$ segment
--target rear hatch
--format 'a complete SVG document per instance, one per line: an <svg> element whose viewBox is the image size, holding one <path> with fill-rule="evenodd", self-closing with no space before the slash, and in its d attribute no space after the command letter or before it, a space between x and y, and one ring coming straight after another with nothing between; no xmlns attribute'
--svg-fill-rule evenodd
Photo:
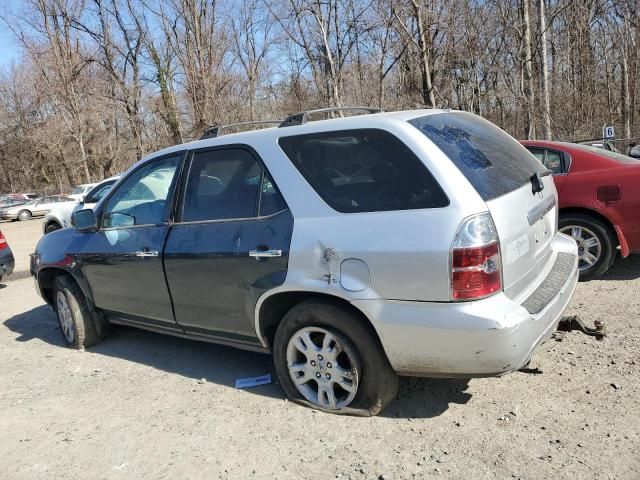
<svg viewBox="0 0 640 480"><path fill-rule="evenodd" d="M412 119L409 123L417 128L434 143L450 158L486 203L497 230L501 249L504 292L511 298L519 297L534 287L534 281L551 263L552 250L549 246L557 229L557 194L550 172L518 142L495 125L473 114L462 112L446 112Z"/></svg>

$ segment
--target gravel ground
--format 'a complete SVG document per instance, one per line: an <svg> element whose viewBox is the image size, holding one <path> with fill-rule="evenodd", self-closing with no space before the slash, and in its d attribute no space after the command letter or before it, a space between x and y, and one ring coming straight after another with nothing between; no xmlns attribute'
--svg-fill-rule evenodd
<svg viewBox="0 0 640 480"><path fill-rule="evenodd" d="M540 346L532 363L542 374L516 373L502 378L461 380L401 379L399 397L381 417L363 419L324 414L287 402L277 383L240 391L233 387L235 378L274 372L268 356L122 328L104 343L82 353L64 348L54 314L37 296L27 272L28 256L40 234L40 221L0 224L17 256L17 272L0 286L0 469L3 479L162 479L189 478L272 479L328 478L377 479L433 478L488 479L523 478L640 479L640 293L640 255L619 262L603 279L580 284L568 314L578 314L588 323L604 318L610 335L603 343L574 332Z"/></svg>

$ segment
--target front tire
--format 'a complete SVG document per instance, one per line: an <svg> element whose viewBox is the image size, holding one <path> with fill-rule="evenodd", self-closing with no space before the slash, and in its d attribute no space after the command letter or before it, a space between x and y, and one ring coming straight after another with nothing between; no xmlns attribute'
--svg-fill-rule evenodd
<svg viewBox="0 0 640 480"><path fill-rule="evenodd" d="M70 348L80 349L100 343L101 339L97 331L93 316L89 308L87 300L82 291L74 280L65 275L56 277L54 297L55 307L64 341Z"/></svg>
<svg viewBox="0 0 640 480"><path fill-rule="evenodd" d="M32 215L30 211L26 210L23 210L19 212L17 217L19 221L27 221L31 219L32 217Z"/></svg>
<svg viewBox="0 0 640 480"><path fill-rule="evenodd" d="M579 281L585 281L590 280L604 274L614 262L616 250L616 240L610 228L600 220L592 216L585 214L576 213L559 217L559 231L572 237L577 242L579 259Z"/></svg>
<svg viewBox="0 0 640 480"><path fill-rule="evenodd" d="M332 302L320 300L310 300L298 304L287 313L278 327L274 342L274 363L279 380L288 397L296 402L325 412L367 416L378 415L395 397L397 390L397 374L392 368L375 333L363 320L345 308Z"/></svg>
<svg viewBox="0 0 640 480"><path fill-rule="evenodd" d="M54 231L60 230L62 227L56 222L51 222L46 226L45 230L45 234L48 234Z"/></svg>

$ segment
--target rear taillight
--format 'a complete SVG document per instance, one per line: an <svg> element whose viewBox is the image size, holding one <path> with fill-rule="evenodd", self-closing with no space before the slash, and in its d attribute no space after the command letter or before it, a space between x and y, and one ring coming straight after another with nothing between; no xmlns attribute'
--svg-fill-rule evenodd
<svg viewBox="0 0 640 480"><path fill-rule="evenodd" d="M1 231L0 232L0 250L2 250L8 247L7 241L6 240Z"/></svg>
<svg viewBox="0 0 640 480"><path fill-rule="evenodd" d="M497 233L490 214L485 213L470 217L464 220L459 227L452 245L451 256L451 300L456 301L462 301L478 299L486 297L502 290L502 278L500 248Z"/></svg>

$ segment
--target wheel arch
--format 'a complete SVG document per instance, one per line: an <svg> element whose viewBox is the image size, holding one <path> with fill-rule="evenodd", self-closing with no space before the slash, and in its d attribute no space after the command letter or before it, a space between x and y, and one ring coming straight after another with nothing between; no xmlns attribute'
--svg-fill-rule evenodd
<svg viewBox="0 0 640 480"><path fill-rule="evenodd" d="M581 214L590 216L604 223L615 240L616 246L620 246L622 251L622 256L625 257L629 254L627 243L622 231L608 218L598 211L584 207L566 207L559 210L559 218L564 215L577 214Z"/></svg>
<svg viewBox="0 0 640 480"><path fill-rule="evenodd" d="M61 230L63 227L62 223L57 217L53 217L51 218L45 218L44 225L44 229L46 233L46 231L47 227L53 224L57 224Z"/></svg>
<svg viewBox="0 0 640 480"><path fill-rule="evenodd" d="M43 268L38 272L37 279L38 286L41 292L42 297L46 300L49 305L53 305L53 299L56 277L63 275L68 277L78 284L78 285L89 302L93 305L93 300L87 284L83 279L79 279L70 271L61 267L52 266Z"/></svg>
<svg viewBox="0 0 640 480"><path fill-rule="evenodd" d="M255 322L256 332L261 343L267 348L271 350L276 331L278 326L287 312L300 303L309 300L319 300L333 303L340 306L353 314L362 321L365 326L370 329L377 339L381 348L383 348L379 334L371 321L365 313L343 297L322 292L291 290L277 292L260 299L256 308L256 318Z"/></svg>

